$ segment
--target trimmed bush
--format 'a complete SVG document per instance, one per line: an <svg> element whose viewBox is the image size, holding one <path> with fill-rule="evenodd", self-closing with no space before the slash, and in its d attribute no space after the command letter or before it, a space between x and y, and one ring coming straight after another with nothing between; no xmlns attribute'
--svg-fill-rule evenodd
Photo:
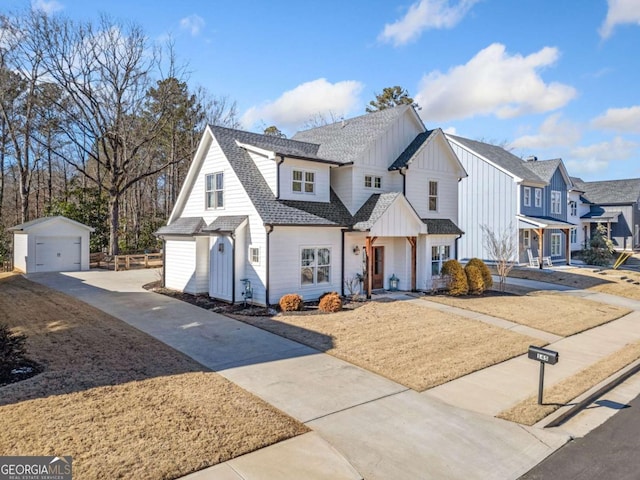
<svg viewBox="0 0 640 480"><path fill-rule="evenodd" d="M301 296L297 294L285 294L279 301L279 306L283 312L292 311L297 311L301 310L303 305L303 301Z"/></svg>
<svg viewBox="0 0 640 480"><path fill-rule="evenodd" d="M25 347L26 337L24 334L19 334L12 332L6 324L0 324L0 384L10 380L12 370L23 366L28 361L25 357L26 351Z"/></svg>
<svg viewBox="0 0 640 480"><path fill-rule="evenodd" d="M442 274L449 277L448 293L453 296L466 295L468 292L468 284L465 272L460 263L454 258L443 263L442 270Z"/></svg>
<svg viewBox="0 0 640 480"><path fill-rule="evenodd" d="M467 266L472 265L479 269L483 279L484 285L484 289L490 289L493 285L493 281L491 272L488 266L480 259L476 258L472 258L467 264Z"/></svg>
<svg viewBox="0 0 640 480"><path fill-rule="evenodd" d="M319 311L330 313L340 311L342 308L342 300L337 292L332 292L325 294L320 298L319 307Z"/></svg>
<svg viewBox="0 0 640 480"><path fill-rule="evenodd" d="M485 288L483 277L481 272L479 268L471 264L467 264L464 269L467 279L469 293L475 294L479 295L483 293Z"/></svg>

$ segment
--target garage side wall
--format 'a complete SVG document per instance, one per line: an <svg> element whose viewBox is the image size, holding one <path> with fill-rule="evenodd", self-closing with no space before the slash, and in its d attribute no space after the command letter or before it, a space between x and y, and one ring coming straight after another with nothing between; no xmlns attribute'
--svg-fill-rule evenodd
<svg viewBox="0 0 640 480"><path fill-rule="evenodd" d="M28 253L28 235L17 231L14 235L14 268L24 273L28 272L27 271Z"/></svg>
<svg viewBox="0 0 640 480"><path fill-rule="evenodd" d="M194 237L187 237L186 238L168 239L165 240L165 253L166 257L165 276L165 286L168 288L193 294L197 293L196 272L196 242Z"/></svg>

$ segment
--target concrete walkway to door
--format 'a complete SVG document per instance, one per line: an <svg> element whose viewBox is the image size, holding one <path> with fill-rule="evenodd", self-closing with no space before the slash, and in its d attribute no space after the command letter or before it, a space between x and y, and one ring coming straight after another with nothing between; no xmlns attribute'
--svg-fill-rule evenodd
<svg viewBox="0 0 640 480"><path fill-rule="evenodd" d="M259 329L186 303L144 290L140 286L156 279L157 273L142 270L122 272L89 271L64 274L35 274L27 278L74 296L144 331L188 355L312 428L321 439L330 444L335 459L336 452L346 460L341 478L354 478L349 464L366 480L405 478L410 479L516 479L566 442L568 436L525 427L446 404L331 356ZM303 455L304 449L278 448L279 444L227 462L227 467L213 467L197 474L197 479L339 478L334 474L322 470L322 462L308 462L294 456ZM261 462L271 462L290 467L287 472L271 470ZM238 471L238 464L245 466L244 470Z"/></svg>

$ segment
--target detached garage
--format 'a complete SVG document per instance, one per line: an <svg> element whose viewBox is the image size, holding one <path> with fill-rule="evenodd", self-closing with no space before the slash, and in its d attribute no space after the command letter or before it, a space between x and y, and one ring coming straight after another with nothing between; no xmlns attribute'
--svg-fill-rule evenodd
<svg viewBox="0 0 640 480"><path fill-rule="evenodd" d="M25 273L76 271L89 269L89 235L95 229L62 216L55 216L36 219L8 229L14 234L13 250L14 268Z"/></svg>

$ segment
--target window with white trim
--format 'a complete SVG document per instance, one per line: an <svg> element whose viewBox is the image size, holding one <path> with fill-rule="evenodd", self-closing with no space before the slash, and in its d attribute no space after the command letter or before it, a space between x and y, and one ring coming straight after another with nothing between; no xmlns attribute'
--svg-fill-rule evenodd
<svg viewBox="0 0 640 480"><path fill-rule="evenodd" d="M542 207L542 189L538 188L534 188L534 201L535 207L539 208Z"/></svg>
<svg viewBox="0 0 640 480"><path fill-rule="evenodd" d="M560 256L561 254L561 234L559 233L552 233L551 236L551 256Z"/></svg>
<svg viewBox="0 0 640 480"><path fill-rule="evenodd" d="M429 190L428 207L429 211L437 212L438 208L438 181L429 181Z"/></svg>
<svg viewBox="0 0 640 480"><path fill-rule="evenodd" d="M570 234L570 241L572 244L576 244L577 242L577 229L573 228L575 229L571 229Z"/></svg>
<svg viewBox="0 0 640 480"><path fill-rule="evenodd" d="M529 187L524 187L523 192L523 200L524 206L529 207L531 206L531 188Z"/></svg>
<svg viewBox="0 0 640 480"><path fill-rule="evenodd" d="M446 245L439 246L432 246L432 265L431 272L432 276L436 276L440 274L442 267L443 262L450 259L450 246Z"/></svg>
<svg viewBox="0 0 640 480"><path fill-rule="evenodd" d="M223 172L216 172L218 173L208 174L205 177L205 186L206 208L209 209L218 209L224 207L224 176Z"/></svg>
<svg viewBox="0 0 640 480"><path fill-rule="evenodd" d="M576 201L572 201L569 203L570 209L570 215L573 216L577 216L577 203ZM576 230L572 230L573 233ZM573 241L572 243L574 243Z"/></svg>
<svg viewBox="0 0 640 480"><path fill-rule="evenodd" d="M365 175L364 180L364 184L366 188L373 188L380 189L381 187L381 176Z"/></svg>
<svg viewBox="0 0 640 480"><path fill-rule="evenodd" d="M302 248L301 253L301 285L304 286L330 283L331 263L331 248Z"/></svg>
<svg viewBox="0 0 640 480"><path fill-rule="evenodd" d="M523 247L526 249L531 248L531 230L523 230Z"/></svg>
<svg viewBox="0 0 640 480"><path fill-rule="evenodd" d="M310 171L298 170L293 170L292 175L292 191L296 193L315 194L315 172Z"/></svg>
<svg viewBox="0 0 640 480"><path fill-rule="evenodd" d="M250 247L249 250L249 258L250 264L255 265L259 265L260 263L260 248L258 247Z"/></svg>
<svg viewBox="0 0 640 480"><path fill-rule="evenodd" d="M561 208L561 193L562 192L553 190L552 192L551 190L551 213L554 214L560 214L562 213Z"/></svg>

